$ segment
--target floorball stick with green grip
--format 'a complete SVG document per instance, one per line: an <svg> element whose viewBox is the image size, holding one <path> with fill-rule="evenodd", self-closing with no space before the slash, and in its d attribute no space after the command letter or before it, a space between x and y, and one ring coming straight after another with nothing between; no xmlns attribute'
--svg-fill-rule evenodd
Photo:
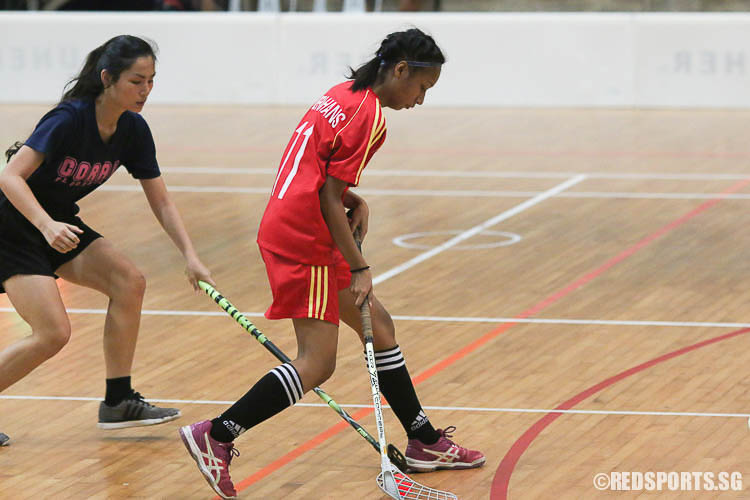
<svg viewBox="0 0 750 500"><path fill-rule="evenodd" d="M242 327L278 359L284 363L292 361L224 296L210 284L203 281L198 281L200 288L210 297ZM366 440L371 444L379 454L381 450L378 440L371 435L324 391L320 387L316 387L312 390L331 408L343 419L348 423ZM392 463L402 471L406 471L406 461L403 454L392 444L387 444L387 454Z"/></svg>

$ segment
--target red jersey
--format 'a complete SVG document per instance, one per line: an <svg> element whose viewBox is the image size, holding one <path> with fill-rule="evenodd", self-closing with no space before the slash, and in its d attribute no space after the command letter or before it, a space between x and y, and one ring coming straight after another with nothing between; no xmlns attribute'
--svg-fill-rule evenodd
<svg viewBox="0 0 750 500"><path fill-rule="evenodd" d="M320 205L319 191L329 175L345 182L352 186L357 186L364 168L385 140L386 132L385 120L378 98L370 88L352 92L352 82L348 81L333 87L310 108L298 125L283 154L268 204L259 227L258 242L260 247L298 262L309 264L324 264L330 262L335 244L323 217Z"/></svg>

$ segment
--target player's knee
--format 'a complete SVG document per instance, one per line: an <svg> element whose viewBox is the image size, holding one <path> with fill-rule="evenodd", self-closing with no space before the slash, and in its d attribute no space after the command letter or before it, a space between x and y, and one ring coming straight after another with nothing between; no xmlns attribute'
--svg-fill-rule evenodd
<svg viewBox="0 0 750 500"><path fill-rule="evenodd" d="M122 270L116 288L113 293L131 300L141 300L145 294L146 286L146 279L144 274L139 269L134 266L129 266Z"/></svg>
<svg viewBox="0 0 750 500"><path fill-rule="evenodd" d="M71 328L69 323L65 322L47 329L43 332L38 332L37 339L38 337L37 349L40 354L46 358L50 358L59 352L69 341L71 334Z"/></svg>
<svg viewBox="0 0 750 500"><path fill-rule="evenodd" d="M321 384L330 378L335 370L336 363L335 354L332 356L314 357L302 355L295 360L295 367L302 381L306 391Z"/></svg>
<svg viewBox="0 0 750 500"><path fill-rule="evenodd" d="M336 365L336 361L335 357L322 367L320 375L321 380L315 385L320 385L331 377L335 371Z"/></svg>
<svg viewBox="0 0 750 500"><path fill-rule="evenodd" d="M336 362L335 358L334 358L318 364L311 374L311 387L319 386L329 379L333 374L335 370L336 366Z"/></svg>
<svg viewBox="0 0 750 500"><path fill-rule="evenodd" d="M137 268L133 268L130 273L129 278L131 289L131 293L137 296L142 297L144 296L146 288L146 279L144 274Z"/></svg>
<svg viewBox="0 0 750 500"><path fill-rule="evenodd" d="M396 339L395 326L391 317L388 312L383 309L382 312L373 323L374 334L375 338L375 344L377 349L381 349L385 346L391 346L397 344Z"/></svg>

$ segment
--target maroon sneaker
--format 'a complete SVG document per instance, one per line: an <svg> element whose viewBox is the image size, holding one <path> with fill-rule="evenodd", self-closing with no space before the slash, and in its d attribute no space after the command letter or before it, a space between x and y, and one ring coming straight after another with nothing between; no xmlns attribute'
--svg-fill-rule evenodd
<svg viewBox="0 0 750 500"><path fill-rule="evenodd" d="M206 420L180 428L179 432L183 442L197 464L200 471L214 491L223 499L237 499L237 494L229 474L229 465L233 457L239 455L239 451L235 449L233 443L222 443L210 437L211 421Z"/></svg>
<svg viewBox="0 0 750 500"><path fill-rule="evenodd" d="M448 438L452 437L450 433L455 431L456 427L450 426L443 430L437 429L441 436L435 444L427 445L416 439L409 439L405 454L408 472L429 472L441 469L466 469L480 467L485 463L486 458L481 452L467 449L456 444Z"/></svg>

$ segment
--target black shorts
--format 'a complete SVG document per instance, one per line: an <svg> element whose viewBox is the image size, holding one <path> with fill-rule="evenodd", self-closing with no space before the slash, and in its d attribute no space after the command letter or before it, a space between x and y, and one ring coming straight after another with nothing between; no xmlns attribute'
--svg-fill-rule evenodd
<svg viewBox="0 0 750 500"><path fill-rule="evenodd" d="M51 214L54 220L74 225L82 229L83 233L77 235L80 241L76 248L66 253L60 253L49 245L40 231L11 205L7 203L0 208L0 294L5 292L3 285L6 280L15 275L43 275L58 278L55 272L59 267L75 258L92 242L102 236L88 226L78 217L72 213L68 215Z"/></svg>

